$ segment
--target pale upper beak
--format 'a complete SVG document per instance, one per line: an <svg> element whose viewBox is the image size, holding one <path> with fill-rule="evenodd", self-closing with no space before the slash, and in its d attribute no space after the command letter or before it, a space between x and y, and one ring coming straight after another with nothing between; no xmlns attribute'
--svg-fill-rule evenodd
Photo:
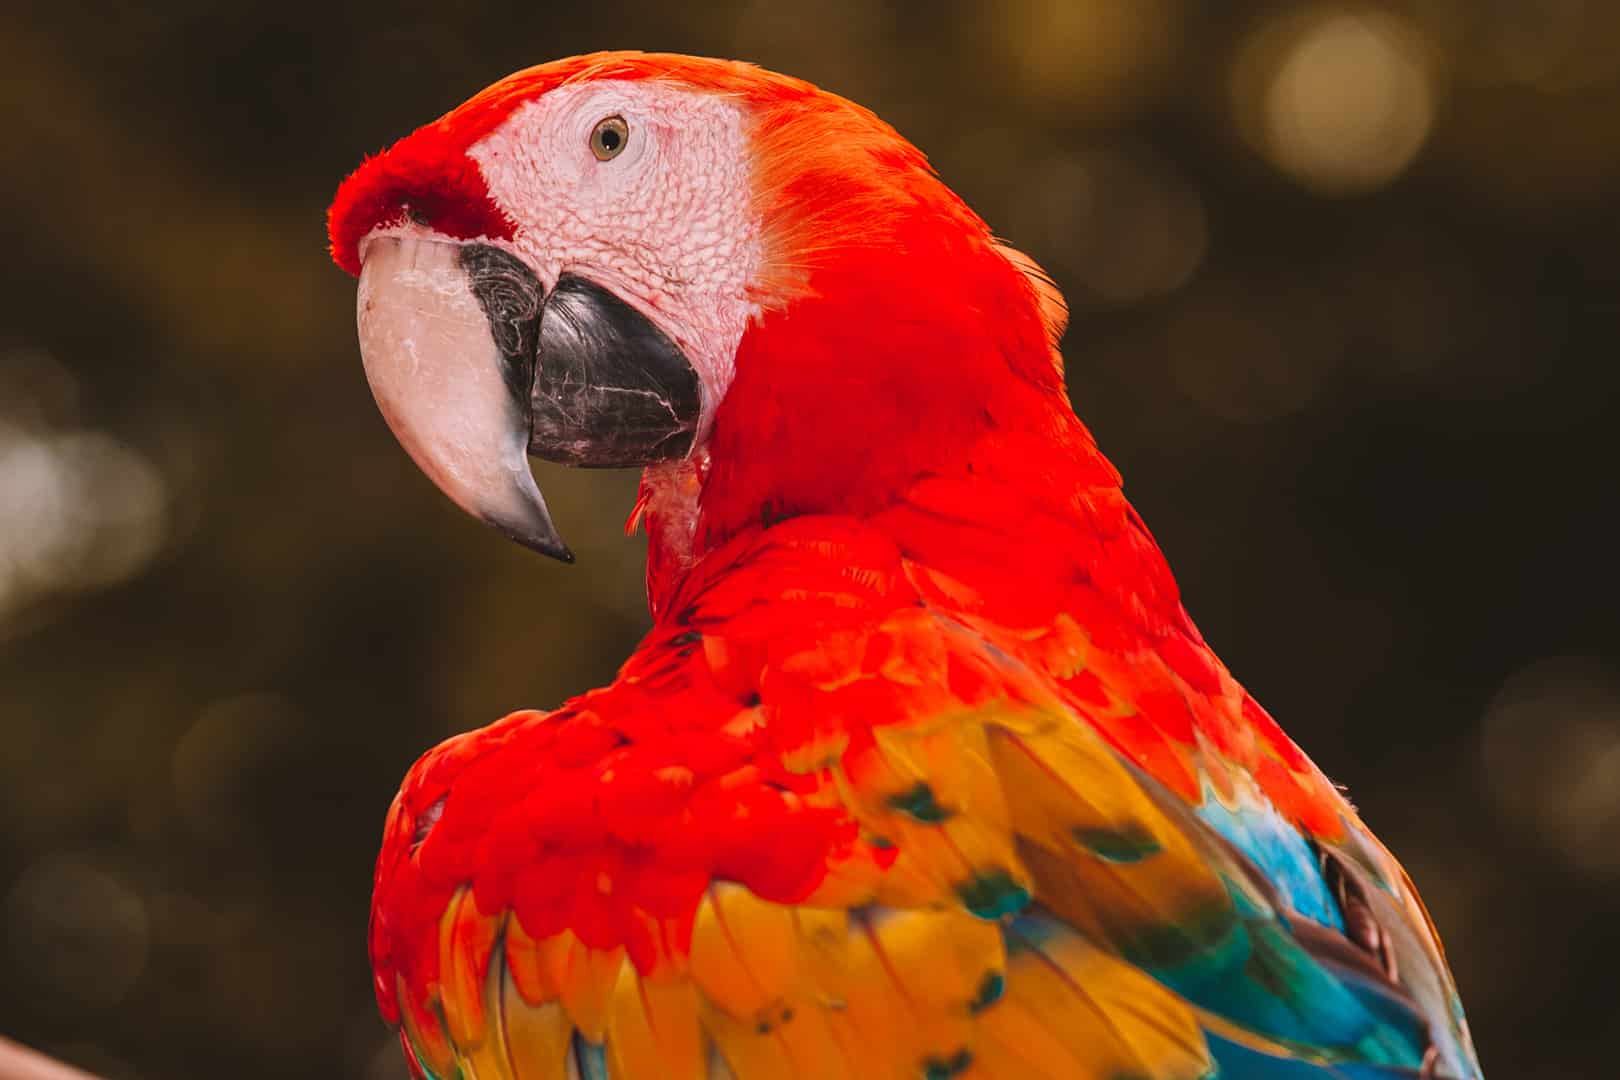
<svg viewBox="0 0 1620 1080"><path fill-rule="evenodd" d="M538 276L516 255L488 244L408 234L374 236L365 244L358 291L357 326L366 375L385 421L418 466L458 505L517 542L563 561L573 561L528 467L527 453L586 467L636 465L679 458L689 452L702 407L696 374L678 347L630 305L583 278L563 276L548 299Z"/></svg>

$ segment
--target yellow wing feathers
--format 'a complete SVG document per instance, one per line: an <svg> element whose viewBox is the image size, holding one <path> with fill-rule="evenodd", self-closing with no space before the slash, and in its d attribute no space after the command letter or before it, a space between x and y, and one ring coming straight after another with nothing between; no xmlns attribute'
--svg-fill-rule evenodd
<svg viewBox="0 0 1620 1080"><path fill-rule="evenodd" d="M1133 1077L1191 1080L1208 1074L1210 1065L1197 1022L1182 1001L1131 966L1039 911L1012 924L983 920L952 907L836 909L787 907L759 900L737 885L716 885L701 903L685 962L642 973L620 952L591 955L563 941L541 944L563 960L560 985L545 979L525 989L510 960L525 953L508 947L494 952L475 1003L441 981L439 1002L450 1038L434 1043L406 1023L416 1054L435 1076L480 1080L561 1080L592 1075L579 1056L595 1044L610 1078L684 1080L828 1080L839 1077L906 1080L954 1078ZM523 935L514 919L490 921L503 935Z"/></svg>
<svg viewBox="0 0 1620 1080"><path fill-rule="evenodd" d="M1185 1002L1118 956L1117 944L1135 928L1190 924L1189 912L1219 904L1225 894L1176 823L1140 787L1139 777L1088 727L1051 707L1001 701L882 728L872 743L825 771L826 798L837 798L891 862L853 856L798 906L768 903L739 885L717 881L705 892L690 923L667 922L654 937L674 943L643 973L622 950L592 950L567 931L536 941L511 914L480 914L470 889L458 891L440 923L440 968L432 1008L442 1016L444 1035L427 1031L407 1013L407 1029L418 1056L439 1080L594 1079L591 1051L611 1078L777 1080L1086 1077L1185 1080L1211 1075L1211 1064L1196 1017Z"/></svg>

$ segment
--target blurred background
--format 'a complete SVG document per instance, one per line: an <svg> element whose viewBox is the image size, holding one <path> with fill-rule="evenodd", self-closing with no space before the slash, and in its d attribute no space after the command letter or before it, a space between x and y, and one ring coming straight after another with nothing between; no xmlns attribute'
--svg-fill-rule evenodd
<svg viewBox="0 0 1620 1080"><path fill-rule="evenodd" d="M1054 273L1076 311L1065 345L1071 391L1177 568L1189 607L1231 667L1356 801L1418 880L1445 935L1489 1074L1518 1078L1611 1076L1620 1006L1620 586L1614 518L1620 379L1620 6L1601 0L1410 0L1401 3L1012 0L991 4L544 2L12 5L0 19L0 231L0 831L0 1030L116 1079L405 1075L372 1003L364 940L371 866L385 809L407 764L439 737L607 680L644 628L639 540L620 536L634 477L539 470L580 565L568 569L523 552L460 515L420 477L383 427L364 383L353 334L353 283L325 261L322 213L334 186L360 159L516 67L602 47L659 48L753 59L860 100L899 126L992 224Z"/></svg>

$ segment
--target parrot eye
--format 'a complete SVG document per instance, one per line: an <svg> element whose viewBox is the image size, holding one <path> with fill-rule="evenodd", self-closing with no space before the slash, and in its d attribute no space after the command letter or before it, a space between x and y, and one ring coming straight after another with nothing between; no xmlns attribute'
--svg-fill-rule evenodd
<svg viewBox="0 0 1620 1080"><path fill-rule="evenodd" d="M596 124L591 133L589 141L593 155L600 161L607 161L617 156L624 148L628 140L628 125L622 116L616 114L603 119Z"/></svg>

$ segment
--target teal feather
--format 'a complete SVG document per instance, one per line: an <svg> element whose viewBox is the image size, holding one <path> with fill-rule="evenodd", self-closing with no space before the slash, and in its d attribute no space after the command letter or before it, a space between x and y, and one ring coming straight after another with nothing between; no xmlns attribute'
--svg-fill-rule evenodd
<svg viewBox="0 0 1620 1080"><path fill-rule="evenodd" d="M1416 1069L1394 1066L1315 1062L1292 1057L1282 1058L1262 1053L1229 1041L1215 1034L1206 1032L1206 1038L1217 1064L1217 1080L1419 1080L1421 1073Z"/></svg>
<svg viewBox="0 0 1620 1080"><path fill-rule="evenodd" d="M572 1037L574 1062L580 1080L608 1080L609 1075L604 1045L587 1040L576 1031Z"/></svg>
<svg viewBox="0 0 1620 1080"><path fill-rule="evenodd" d="M1206 781L1204 785L1203 800L1195 812L1209 826L1251 860L1271 884L1283 901L1296 913L1323 925L1344 932L1345 926L1342 915L1324 877L1319 858L1297 828L1282 817L1273 806L1247 801L1234 810L1223 804Z"/></svg>
<svg viewBox="0 0 1620 1080"><path fill-rule="evenodd" d="M1279 1043L1317 1049L1327 1058L1393 1066L1419 1067L1426 1042L1407 1014L1396 1023L1380 1009L1372 1009L1337 976L1303 948L1274 913L1260 907L1244 890L1228 886L1238 917L1221 943L1176 966L1148 966L1157 979L1196 1005Z"/></svg>

